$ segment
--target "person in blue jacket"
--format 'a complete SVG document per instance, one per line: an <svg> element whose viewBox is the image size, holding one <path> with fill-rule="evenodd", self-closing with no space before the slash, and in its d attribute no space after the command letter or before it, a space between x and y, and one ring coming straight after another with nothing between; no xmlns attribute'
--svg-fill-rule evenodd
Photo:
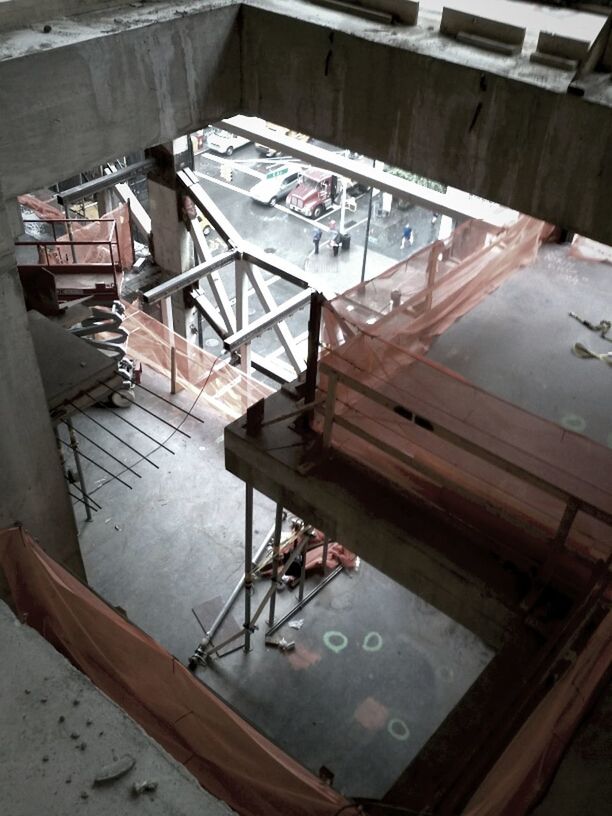
<svg viewBox="0 0 612 816"><path fill-rule="evenodd" d="M406 223L403 228L402 235L401 247L403 250L406 244L411 245L414 243L414 234L412 229L409 223Z"/></svg>

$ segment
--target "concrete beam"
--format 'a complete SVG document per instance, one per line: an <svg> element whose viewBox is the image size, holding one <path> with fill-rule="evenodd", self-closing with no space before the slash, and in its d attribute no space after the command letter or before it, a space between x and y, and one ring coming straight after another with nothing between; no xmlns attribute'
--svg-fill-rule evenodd
<svg viewBox="0 0 612 816"><path fill-rule="evenodd" d="M474 632L495 649L500 647L514 619L513 606L518 602L512 580L481 541L479 545L462 533L444 517L429 518L429 512L381 478L350 460L335 456L323 466L304 474L300 469L302 453L309 441L308 436L301 439L291 427L291 420L267 425L257 437L247 437L244 420L240 418L225 429L226 466L228 470L301 518L305 519L391 577ZM291 412L296 406L295 399L281 391L265 400L265 420Z"/></svg>
<svg viewBox="0 0 612 816"><path fill-rule="evenodd" d="M566 93L571 78L566 72L529 62L527 52L513 58L493 55L441 37L432 17L432 30L427 30L422 12L417 26L400 29L372 25L353 17L287 0L250 0L243 8L243 107L244 111L377 158L600 240L612 244L612 223L609 218L609 191L612 186L612 155L608 147L612 136L612 116L610 95L593 80L582 99Z"/></svg>
<svg viewBox="0 0 612 816"><path fill-rule="evenodd" d="M43 186L128 152L161 143L239 111L276 121L552 222L601 241L612 243L612 222L607 218L608 192L612 184L611 115L607 88L596 75L584 79L584 97L568 94L568 72L529 62L527 47L516 58L493 55L440 35L440 16L421 10L417 26L388 27L296 0L247 0L241 4L218 0L185 0L86 12L58 23L49 34L29 28L0 34L0 166L6 198Z"/></svg>
<svg viewBox="0 0 612 816"><path fill-rule="evenodd" d="M6 198L48 185L131 152L166 142L241 109L240 86L240 5L224 0L193 1L189 2L164 2L142 5L124 2L121 9L89 11L54 21L51 33L44 33L42 27L33 29L25 13L21 16L23 30L0 33L0 171Z"/></svg>

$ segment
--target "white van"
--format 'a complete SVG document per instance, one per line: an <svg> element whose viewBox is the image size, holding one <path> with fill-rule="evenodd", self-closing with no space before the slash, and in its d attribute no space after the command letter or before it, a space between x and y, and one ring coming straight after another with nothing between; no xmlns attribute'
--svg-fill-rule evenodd
<svg viewBox="0 0 612 816"><path fill-rule="evenodd" d="M288 194L297 186L299 179L300 171L299 167L287 165L270 171L265 178L254 185L249 192L252 199L258 202L269 206L273 206L278 202L284 200Z"/></svg>
<svg viewBox="0 0 612 816"><path fill-rule="evenodd" d="M206 133L206 148L215 152L223 154L227 156L231 156L235 150L248 144L250 144L250 140L244 137L233 134L221 129L210 127Z"/></svg>

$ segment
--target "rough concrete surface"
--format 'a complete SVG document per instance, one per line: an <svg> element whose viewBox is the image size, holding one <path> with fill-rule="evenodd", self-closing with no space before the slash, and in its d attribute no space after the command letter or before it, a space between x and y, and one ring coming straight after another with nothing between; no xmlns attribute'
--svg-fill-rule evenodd
<svg viewBox="0 0 612 816"><path fill-rule="evenodd" d="M18 622L6 605L0 602L0 642L4 666L0 674L0 812L9 816L64 816L75 813L94 815L142 813L164 816L220 816L234 812L201 788L198 783L133 721L97 689L34 630ZM96 787L92 784L102 768L129 754L136 760L134 767L119 779ZM144 781L157 782L157 790L136 796L132 792L133 785Z"/></svg>

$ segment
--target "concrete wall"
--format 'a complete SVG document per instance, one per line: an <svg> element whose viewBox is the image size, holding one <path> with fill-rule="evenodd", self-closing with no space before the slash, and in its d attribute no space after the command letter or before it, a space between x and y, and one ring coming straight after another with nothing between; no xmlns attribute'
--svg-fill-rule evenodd
<svg viewBox="0 0 612 816"><path fill-rule="evenodd" d="M28 326L22 292L15 265L11 233L2 199L0 195L0 492L0 527L12 526L18 520L44 543L46 550L80 577L85 577L79 549L73 513L65 486L33 345Z"/></svg>

